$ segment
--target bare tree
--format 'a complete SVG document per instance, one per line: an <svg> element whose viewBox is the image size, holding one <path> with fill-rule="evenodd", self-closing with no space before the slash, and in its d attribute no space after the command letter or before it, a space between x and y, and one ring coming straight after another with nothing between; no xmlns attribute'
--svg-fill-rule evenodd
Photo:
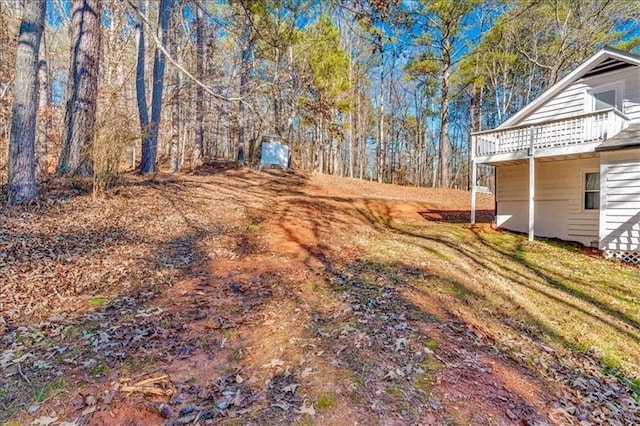
<svg viewBox="0 0 640 426"><path fill-rule="evenodd" d="M181 71L176 67L172 67L170 75L170 100L171 109L170 113L171 117L170 166L171 173L177 172L180 167L180 149L181 127ZM171 14L170 24L172 35L169 41L170 56L177 59L179 56L178 52L179 50L179 26L177 14Z"/></svg>
<svg viewBox="0 0 640 426"><path fill-rule="evenodd" d="M195 144L194 162L197 167L202 164L204 141L204 90L202 86L196 85L196 121ZM196 65L197 76L200 81L204 81L204 34L203 11L199 6L196 11Z"/></svg>
<svg viewBox="0 0 640 426"><path fill-rule="evenodd" d="M40 45L43 31L46 6L46 0L33 0L26 3L20 28L16 58L16 72L14 81L15 93L12 111L12 119L10 136L8 188L8 201L10 205L20 204L35 198L37 194L35 175L35 143L36 125L38 64Z"/></svg>
<svg viewBox="0 0 640 426"><path fill-rule="evenodd" d="M160 34L160 41L162 46L156 46L154 60L152 93L151 120L143 138L142 149L142 159L140 171L143 174L155 173L157 159L159 126L161 117L163 88L164 88L164 75L166 59L164 50L167 45L169 20L173 6L173 0L161 0L159 8L158 21L158 27ZM140 49L139 51L139 60L140 58Z"/></svg>
<svg viewBox="0 0 640 426"><path fill-rule="evenodd" d="M73 41L70 67L63 142L63 147L57 171L61 174L67 174L71 173L85 176L92 174L92 162L89 150L94 137L98 87L99 67L101 50L102 28L102 0L73 0L72 7L72 21Z"/></svg>
<svg viewBox="0 0 640 426"><path fill-rule="evenodd" d="M138 0L137 6L140 13L134 14L135 20L135 28L137 40L136 85L136 93L137 105L143 142L146 140L149 129L149 123L148 106L146 94L145 79L145 41L144 26L142 14L143 6L143 0Z"/></svg>
<svg viewBox="0 0 640 426"><path fill-rule="evenodd" d="M245 97L247 93L248 87L250 67L251 41L251 21L249 16L250 10L245 8L246 15L242 26L242 32L239 38L240 58L240 73L239 96L241 98ZM245 157L245 135L246 117L244 100L240 100L238 107L238 138L237 161L239 165L244 165Z"/></svg>
<svg viewBox="0 0 640 426"><path fill-rule="evenodd" d="M36 137L36 176L38 177L47 172L47 151L48 134L52 124L50 109L52 102L50 84L50 75L46 37L43 36L41 41L38 68L38 112L39 120Z"/></svg>

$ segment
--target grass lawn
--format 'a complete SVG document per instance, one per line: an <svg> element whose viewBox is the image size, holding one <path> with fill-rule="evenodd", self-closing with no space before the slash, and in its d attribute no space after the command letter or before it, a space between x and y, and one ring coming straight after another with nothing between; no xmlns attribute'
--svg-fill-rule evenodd
<svg viewBox="0 0 640 426"><path fill-rule="evenodd" d="M640 390L640 271L638 267L607 260L573 245L543 238L530 243L525 236L482 227L471 229L464 225L447 223L408 225L396 221L388 224L389 231L384 238L369 245L368 256L375 261L387 264L415 264L418 259L424 259L425 276L414 280L412 295L421 292L436 293L448 311L456 312L469 321L503 339L507 346L515 338L513 350L517 350L518 338L524 334L559 350L568 349L593 354L607 366L635 379L636 391Z"/></svg>

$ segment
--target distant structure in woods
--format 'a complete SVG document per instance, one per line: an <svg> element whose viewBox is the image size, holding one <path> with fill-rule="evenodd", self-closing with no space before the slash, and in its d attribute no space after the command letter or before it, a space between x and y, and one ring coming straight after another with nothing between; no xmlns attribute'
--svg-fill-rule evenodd
<svg viewBox="0 0 640 426"><path fill-rule="evenodd" d="M495 129L474 133L472 137L472 222L475 222L476 174L477 164L488 164L496 167L496 220L499 227L527 233L532 241L534 235L574 241L603 250L605 256L640 264L640 56L608 47L599 51L568 75Z"/></svg>
<svg viewBox="0 0 640 426"><path fill-rule="evenodd" d="M290 164L290 150L289 146L282 143L278 137L264 137L262 141L261 155L260 166L265 167L276 166L282 168L288 168Z"/></svg>

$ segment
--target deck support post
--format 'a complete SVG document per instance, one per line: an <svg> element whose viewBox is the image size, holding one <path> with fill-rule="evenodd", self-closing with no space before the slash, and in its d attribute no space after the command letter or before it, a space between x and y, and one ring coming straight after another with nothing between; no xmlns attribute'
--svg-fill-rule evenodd
<svg viewBox="0 0 640 426"><path fill-rule="evenodd" d="M535 166L534 143L534 127L532 126L529 131L530 133L529 164L529 201L528 205L529 209L528 220L528 237L529 241L534 241L534 226L535 206L534 202L535 198Z"/></svg>
<svg viewBox="0 0 640 426"><path fill-rule="evenodd" d="M470 153L471 159L470 166L471 164L471 213L470 222L472 226L476 223L476 212L477 178L477 166L475 161L476 143L476 137L474 134L471 139L471 149Z"/></svg>

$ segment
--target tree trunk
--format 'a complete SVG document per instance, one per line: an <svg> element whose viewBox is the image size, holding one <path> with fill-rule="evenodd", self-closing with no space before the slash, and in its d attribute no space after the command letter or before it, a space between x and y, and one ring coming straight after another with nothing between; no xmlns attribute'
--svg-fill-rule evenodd
<svg viewBox="0 0 640 426"><path fill-rule="evenodd" d="M439 159L440 179L440 187L446 188L450 186L449 165L449 100L449 85L450 71L448 67L444 71L442 79L441 107L440 114L440 128L439 147L440 155Z"/></svg>
<svg viewBox="0 0 640 426"><path fill-rule="evenodd" d="M161 116L163 88L164 88L164 76L166 57L160 47L156 47L155 52L153 74L152 95L151 120L148 127L148 131L143 139L142 148L142 159L140 171L143 174L148 174L155 173L157 168L158 135ZM173 0L161 0L159 8L158 22L158 26L160 34L160 41L163 47L167 46L169 20L173 4Z"/></svg>
<svg viewBox="0 0 640 426"><path fill-rule="evenodd" d="M41 41L38 68L38 110L37 114L40 119L36 136L36 146L35 150L36 156L36 179L48 171L47 150L48 135L51 128L52 121L50 107L52 103L50 85L50 77L49 62L47 57L46 40L43 36Z"/></svg>
<svg viewBox="0 0 640 426"><path fill-rule="evenodd" d="M180 116L181 90L181 74L177 67L173 67L171 71L171 97L170 101L171 107L171 131L170 154L170 172L175 173L179 170L180 164L180 138L181 140L180 123L181 118ZM178 40L176 15L172 14L170 19L171 25L172 36L169 42L170 46L170 55L174 58L178 58Z"/></svg>
<svg viewBox="0 0 640 426"><path fill-rule="evenodd" d="M355 132L354 125L354 121L353 104L349 111L349 139L348 156L349 154L348 163L348 176L353 179L354 176L354 159L355 155L354 140ZM356 86L353 82L353 63L351 46L349 46L349 81L352 86L351 93L351 101L355 103Z"/></svg>
<svg viewBox="0 0 640 426"><path fill-rule="evenodd" d="M148 107L146 94L145 67L145 48L144 25L142 18L136 14L135 28L137 37L137 52L136 75L136 97L142 138L144 143L147 137L149 129L149 124ZM141 14L143 10L143 0L138 0L138 7ZM135 164L132 166L135 168Z"/></svg>
<svg viewBox="0 0 640 426"><path fill-rule="evenodd" d="M200 85L196 85L196 118L195 141L194 163L197 168L202 164L204 148L204 90ZM204 82L204 32L203 13L201 8L197 6L196 15L196 68L198 79Z"/></svg>
<svg viewBox="0 0 640 426"><path fill-rule="evenodd" d="M240 72L239 95L240 99L238 107L238 131L237 154L237 159L238 165L243 166L245 161L245 130L246 122L244 96L246 96L249 77L250 57L251 22L248 16L245 16L242 33L239 40L240 46ZM245 13L251 13L247 9Z"/></svg>
<svg viewBox="0 0 640 426"><path fill-rule="evenodd" d="M385 154L384 137L384 90L384 83L382 79L380 89L381 90L379 99L378 130L376 158L376 163L377 181L381 183L384 178L384 158Z"/></svg>
<svg viewBox="0 0 640 426"><path fill-rule="evenodd" d="M102 0L73 0L71 26L73 33L72 39L73 43L69 76L68 96L65 115L65 123L63 141L63 147L57 171L62 174L75 174L85 176L91 175L93 170L90 149L94 137L101 47L102 19Z"/></svg>
<svg viewBox="0 0 640 426"><path fill-rule="evenodd" d="M8 174L8 201L10 205L18 204L34 199L37 195L35 176L35 147L36 125L38 62L41 38L43 33L46 4L46 0L34 0L26 3L19 33L18 45L16 55L16 70L14 84L14 96L10 136Z"/></svg>

